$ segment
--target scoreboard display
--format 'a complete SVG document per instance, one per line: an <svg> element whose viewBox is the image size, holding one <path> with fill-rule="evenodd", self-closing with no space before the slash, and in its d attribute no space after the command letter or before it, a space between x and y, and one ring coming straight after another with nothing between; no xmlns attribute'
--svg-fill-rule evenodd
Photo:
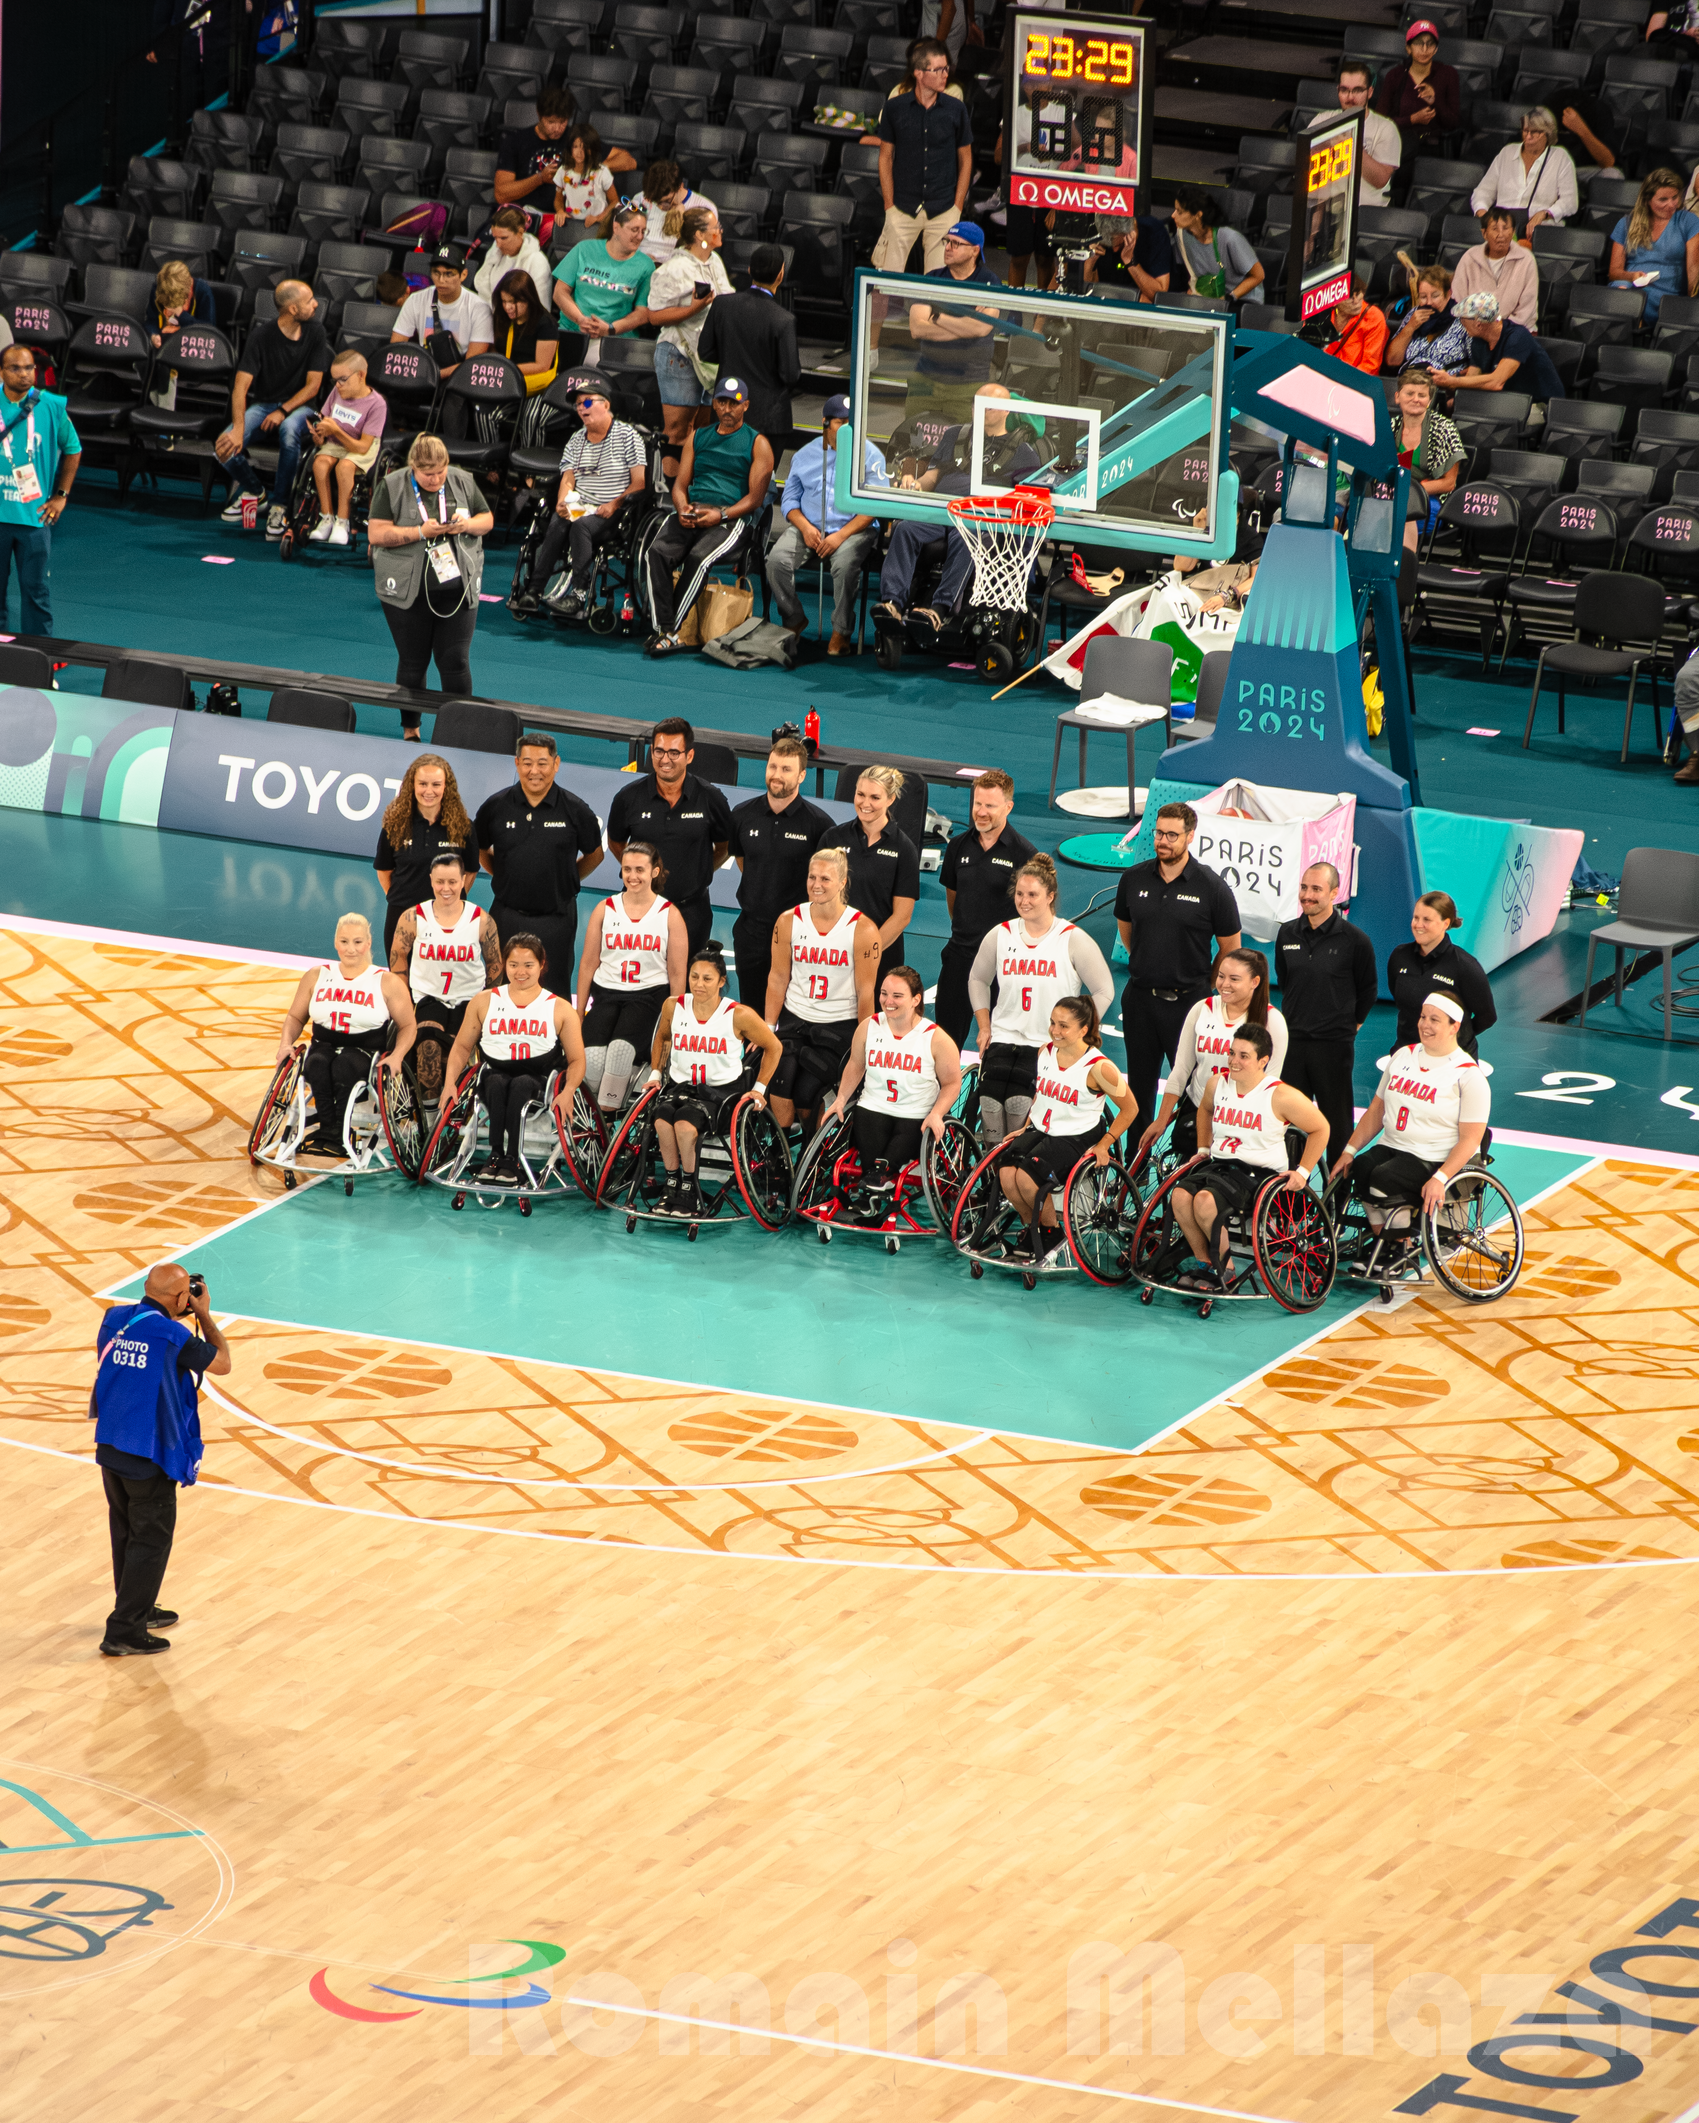
<svg viewBox="0 0 1699 2123"><path fill-rule="evenodd" d="M1010 97L1005 132L1010 204L1056 211L1132 215L1143 168L1149 76L1145 27L1125 19L1026 12L1016 7L1010 28Z"/></svg>
<svg viewBox="0 0 1699 2123"><path fill-rule="evenodd" d="M1349 293L1358 229L1358 190L1362 153L1363 113L1341 111L1300 138L1300 153L1295 167L1291 238L1286 285L1286 315L1303 323L1331 309Z"/></svg>

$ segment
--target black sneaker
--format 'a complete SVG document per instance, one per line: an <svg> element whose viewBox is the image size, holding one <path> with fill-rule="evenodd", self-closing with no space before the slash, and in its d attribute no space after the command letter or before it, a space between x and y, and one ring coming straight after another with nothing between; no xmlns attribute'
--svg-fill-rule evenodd
<svg viewBox="0 0 1699 2123"><path fill-rule="evenodd" d="M698 1219L705 1213L697 1175L689 1174L684 1177L680 1190L678 1213L692 1220Z"/></svg>
<svg viewBox="0 0 1699 2123"><path fill-rule="evenodd" d="M177 1612L154 1606L145 1619L148 1630L155 1630L173 1627L178 1624L180 1617Z"/></svg>
<svg viewBox="0 0 1699 2123"><path fill-rule="evenodd" d="M542 601L539 595L531 589L512 593L508 601L509 611L517 618L522 620L536 615L541 607Z"/></svg>
<svg viewBox="0 0 1699 2123"><path fill-rule="evenodd" d="M682 1173L668 1171L657 1205L658 1214L675 1214L679 1208L682 1194Z"/></svg>
<svg viewBox="0 0 1699 2123"><path fill-rule="evenodd" d="M104 1639L99 1648L102 1655L115 1658L134 1656L149 1656L168 1651L171 1645L168 1638L145 1632L140 1640Z"/></svg>

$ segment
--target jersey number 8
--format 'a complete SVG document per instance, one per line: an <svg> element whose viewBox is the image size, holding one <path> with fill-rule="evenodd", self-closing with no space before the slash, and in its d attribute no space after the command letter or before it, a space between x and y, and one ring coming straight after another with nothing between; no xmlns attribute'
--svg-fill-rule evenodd
<svg viewBox="0 0 1699 2123"><path fill-rule="evenodd" d="M1407 1105L1402 1105L1398 1110L1398 1114L1395 1126L1395 1132L1402 1133L1406 1131L1409 1115L1409 1109Z"/></svg>

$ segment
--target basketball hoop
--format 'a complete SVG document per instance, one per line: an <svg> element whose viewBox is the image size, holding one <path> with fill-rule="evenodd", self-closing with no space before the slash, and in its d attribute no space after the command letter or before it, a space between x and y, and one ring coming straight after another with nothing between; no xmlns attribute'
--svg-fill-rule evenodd
<svg viewBox="0 0 1699 2123"><path fill-rule="evenodd" d="M1024 611L1027 601L1027 585L1032 564L1053 523L1054 507L1049 494L1037 488L1017 487L1001 496L969 496L951 500L947 511L974 558L976 568L970 602L1009 612Z"/></svg>

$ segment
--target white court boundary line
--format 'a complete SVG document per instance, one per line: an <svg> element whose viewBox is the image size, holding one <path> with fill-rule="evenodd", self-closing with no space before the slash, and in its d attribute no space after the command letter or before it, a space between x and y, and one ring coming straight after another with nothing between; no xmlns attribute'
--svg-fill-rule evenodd
<svg viewBox="0 0 1699 2123"><path fill-rule="evenodd" d="M1161 1585L1324 1584L1439 1584L1460 1579L1524 1580L1530 1577L1689 1567L1699 1563L1699 1556L1540 1565L1536 1571L1507 1571L1502 1568L1384 1572L1182 1572L996 1568L984 1565L883 1562L856 1557L793 1556L544 1531L412 1515L252 1489L210 1478L204 1486L207 1494L235 1496L363 1518L402 1528L430 1527L453 1533L522 1539L619 1553L914 1574L937 1575L953 1578L986 1577L1012 1582L1054 1579ZM93 1466L93 1456L0 1435L0 1446L85 1467ZM793 1486L807 1487L806 1477Z"/></svg>
<svg viewBox="0 0 1699 2123"><path fill-rule="evenodd" d="M209 1381L201 1389L231 1416L315 1452L414 1474L500 1487L561 1488L573 1491L674 1494L796 1486L799 1479L814 1483L863 1479L934 1465L988 1440L994 1433L983 1429L958 1445L946 1446L913 1459L812 1477L794 1475L723 1483L690 1482L589 1482L567 1477L535 1478L452 1469L434 1461L403 1462L310 1438L273 1424L237 1404ZM247 1315L235 1315L220 1322L227 1329ZM345 1419L355 1421L372 1419L356 1415Z"/></svg>
<svg viewBox="0 0 1699 2123"><path fill-rule="evenodd" d="M299 971L324 962L313 958L93 926L0 912L0 930L109 944L130 949L151 949L174 953L184 958L279 967Z"/></svg>

